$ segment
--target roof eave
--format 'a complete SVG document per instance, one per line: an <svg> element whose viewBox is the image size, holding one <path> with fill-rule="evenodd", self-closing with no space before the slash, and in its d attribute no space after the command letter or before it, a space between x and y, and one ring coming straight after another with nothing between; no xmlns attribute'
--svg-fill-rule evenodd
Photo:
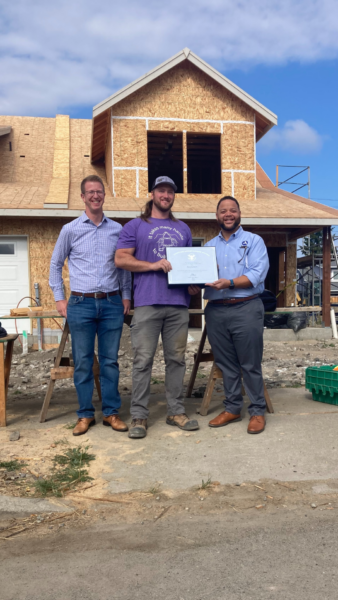
<svg viewBox="0 0 338 600"><path fill-rule="evenodd" d="M120 90L94 107L93 110L93 119L106 110L166 72L170 69L176 66L185 60L189 60L193 64L249 106L269 122L270 126L277 125L278 120L276 115L235 84L192 52L187 48L181 51L163 63Z"/></svg>

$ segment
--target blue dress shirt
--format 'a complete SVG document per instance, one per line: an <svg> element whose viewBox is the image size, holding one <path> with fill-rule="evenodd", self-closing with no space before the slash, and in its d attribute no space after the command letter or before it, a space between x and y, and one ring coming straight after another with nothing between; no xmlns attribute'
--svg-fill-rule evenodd
<svg viewBox="0 0 338 600"><path fill-rule="evenodd" d="M84 293L121 291L123 299L131 299L131 273L115 267L114 258L117 243L122 226L104 215L100 224L96 226L84 212L80 217L63 226L53 252L50 268L50 277L49 284L53 292L56 301L64 300L62 270L66 257L68 262L71 290Z"/></svg>
<svg viewBox="0 0 338 600"><path fill-rule="evenodd" d="M230 280L245 275L250 281L253 287L249 288L241 288L217 290L212 288L206 287L204 293L204 298L210 300L229 298L237 298L250 296L264 292L264 283L269 267L269 263L267 251L264 241L260 236L243 230L240 226L237 231L231 235L228 241L225 240L221 232L214 238L205 244L205 246L214 246L216 250L219 278Z"/></svg>

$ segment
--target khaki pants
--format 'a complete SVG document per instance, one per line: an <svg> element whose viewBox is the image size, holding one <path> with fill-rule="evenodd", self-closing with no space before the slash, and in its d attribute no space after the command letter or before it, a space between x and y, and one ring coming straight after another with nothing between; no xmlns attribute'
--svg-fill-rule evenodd
<svg viewBox="0 0 338 600"><path fill-rule="evenodd" d="M133 370L133 379L131 409L132 418L146 419L149 414L148 405L150 393L150 384L153 361L160 334L162 338L165 366L165 385L168 410L168 415L181 414L185 412L182 389L186 366L185 361L185 353L187 340L189 316L188 309L183 306L152 305L135 308L134 314L131 325L131 339L134 353Z"/></svg>

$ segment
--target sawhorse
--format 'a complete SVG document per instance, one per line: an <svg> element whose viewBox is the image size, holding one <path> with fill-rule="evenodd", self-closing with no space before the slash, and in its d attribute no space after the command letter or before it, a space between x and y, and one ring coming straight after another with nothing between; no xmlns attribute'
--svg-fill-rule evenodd
<svg viewBox="0 0 338 600"><path fill-rule="evenodd" d="M200 409L197 412L203 416L207 415L216 379L223 379L223 375L221 371L214 362L213 352L205 353L203 351L206 340L207 333L205 325L203 331L197 353L194 356L194 366L190 378L186 394L187 399L191 397L192 392L199 366L201 362L209 362L213 361L213 363L202 402ZM264 394L268 413L274 413L273 406L267 389L264 381L263 380L264 388ZM245 391L242 385L242 394Z"/></svg>
<svg viewBox="0 0 338 600"><path fill-rule="evenodd" d="M51 369L51 375L42 407L40 415L40 422L45 422L49 406L56 380L73 378L74 374L74 367L70 366L69 359L62 358L69 333L69 326L67 321L66 321L56 357L54 365ZM96 388L100 399L102 401L99 377L99 364L96 356L94 352L94 358L93 371ZM61 364L68 361L68 365Z"/></svg>

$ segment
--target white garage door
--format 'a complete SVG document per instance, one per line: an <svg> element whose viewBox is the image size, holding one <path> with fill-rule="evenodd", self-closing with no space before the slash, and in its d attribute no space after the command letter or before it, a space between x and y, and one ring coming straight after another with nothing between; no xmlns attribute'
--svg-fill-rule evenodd
<svg viewBox="0 0 338 600"><path fill-rule="evenodd" d="M20 300L30 294L29 285L28 248L28 242L27 237L9 236L0 236L0 315L4 315L9 314L11 308L15 308ZM25 319L21 319L17 321L17 327L20 334L24 330L30 332L30 321ZM2 326L6 329L8 333L15 333L15 325L14 320L2 321ZM35 303L26 298L19 306L22 307Z"/></svg>

